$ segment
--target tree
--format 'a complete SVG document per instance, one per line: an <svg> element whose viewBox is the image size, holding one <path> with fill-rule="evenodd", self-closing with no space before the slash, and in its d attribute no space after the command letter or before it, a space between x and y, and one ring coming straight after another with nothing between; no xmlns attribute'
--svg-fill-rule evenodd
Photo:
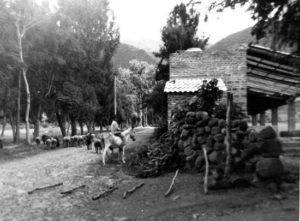
<svg viewBox="0 0 300 221"><path fill-rule="evenodd" d="M2 6L3 4L6 11L3 18L6 22L11 22L14 24L16 33L17 39L16 43L19 56L20 63L22 64L21 69L21 73L23 78L26 94L26 113L25 117L26 129L26 142L30 144L29 131L29 119L31 98L30 97L30 89L27 77L27 72L28 68L24 59L24 45L23 41L27 32L34 27L43 20L42 18L46 16L47 12L40 9L48 7L40 7L35 1L31 0L20 0L14 1L2 0ZM44 2L42 6L46 6ZM20 77L19 80L20 83Z"/></svg>
<svg viewBox="0 0 300 221"><path fill-rule="evenodd" d="M67 111L73 124L78 120L82 121L83 116L89 116L88 119L93 121L89 123L88 128L94 125L94 118L90 114L96 111L97 121L110 116L112 105L113 75L112 66L110 62L119 42L119 31L115 24L114 19L108 5L108 0L103 0L73 1L69 0L67 1L59 1L60 9L59 14L64 15L59 18L60 28L62 31L66 29L69 30L71 35L69 40L62 42L62 46L59 51L66 60L67 64L63 71L68 77L60 81L59 85L66 81L75 88L81 88L81 96L84 97L85 87L87 85L91 86L88 93L97 98L97 102L94 100L86 104L84 100L80 101L79 106L84 113L77 115ZM97 107L94 110L93 106ZM66 112L62 110L61 113Z"/></svg>
<svg viewBox="0 0 300 221"><path fill-rule="evenodd" d="M147 63L147 62L135 60L131 60L133 61L130 61L130 79L133 86L132 90L137 96L137 110L139 113L140 117L142 121L142 125L147 124L147 109L146 96L149 94L153 87L155 82L154 77L154 66ZM146 114L143 114L143 109L145 108L146 110Z"/></svg>
<svg viewBox="0 0 300 221"><path fill-rule="evenodd" d="M152 114L153 113L151 117L152 118L152 122L156 122L165 123L164 120L167 119L167 112L166 108L167 100L167 96L164 92L165 82L164 80L159 80L161 81L156 81L151 91L146 97L146 101L149 107L150 105L151 109Z"/></svg>
<svg viewBox="0 0 300 221"><path fill-rule="evenodd" d="M162 30L162 37L163 45L160 49L158 53L155 53L155 56L160 58L160 61L157 67L156 80L169 80L169 55L179 50L185 50L194 47L198 47L204 49L208 42L208 38L201 38L197 37L197 31L199 23L199 16L200 14L196 12L192 4L185 4L181 3L181 4L175 6L168 19L166 26Z"/></svg>
<svg viewBox="0 0 300 221"><path fill-rule="evenodd" d="M252 18L257 21L252 30L252 34L255 35L258 40L262 38L267 36L271 36L273 40L273 44L274 49L278 49L282 46L287 46L293 48L293 53L300 56L300 1L298 0L231 0L218 0L220 1L215 1L210 5L210 10L224 11L222 10L229 7L234 9L236 5L245 5L249 4L248 10L252 12Z"/></svg>
<svg viewBox="0 0 300 221"><path fill-rule="evenodd" d="M41 26L34 27L32 31L28 33L25 39L29 43L26 49L26 54L30 54L30 56L26 56L26 61L28 65L28 80L31 87L31 98L32 106L30 114L30 118L34 124L34 137L39 136L39 125L41 116L43 112L49 106L47 101L51 94L54 87L55 80L57 79L62 68L66 63L65 59L61 56L58 52L59 41L63 39L58 29L57 23L57 19L54 15L45 20Z"/></svg>

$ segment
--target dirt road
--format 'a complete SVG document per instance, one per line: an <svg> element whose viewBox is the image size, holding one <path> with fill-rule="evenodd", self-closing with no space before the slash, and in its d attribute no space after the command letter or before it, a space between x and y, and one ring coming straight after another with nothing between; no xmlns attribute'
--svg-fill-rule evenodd
<svg viewBox="0 0 300 221"><path fill-rule="evenodd" d="M44 152L36 155L10 161L0 161L0 220L6 221L15 220L111 220L119 221L124 220L226 220L298 220L299 214L299 191L287 195L287 199L276 201L272 200L274 193L261 189L251 188L216 192L212 192L208 195L202 194L202 187L199 183L201 175L179 174L176 181L174 194L167 198L163 197L164 193L168 188L173 174L168 174L162 177L151 179L138 179L128 176L122 172L121 165L117 163L111 163L103 167L100 161L100 155L96 155L93 151L88 151L84 148L67 148ZM106 190L112 186L119 187L113 193L104 198L92 201L92 197ZM142 182L146 184L126 199L122 199L123 192ZM153 131L150 127L146 129L138 130L137 135L138 140L147 140ZM46 190L37 191L30 195L26 192L37 188L54 184L63 182L63 185ZM85 184L85 187L78 190L67 196L63 196L60 192L71 189ZM132 149L139 147L131 145Z"/></svg>

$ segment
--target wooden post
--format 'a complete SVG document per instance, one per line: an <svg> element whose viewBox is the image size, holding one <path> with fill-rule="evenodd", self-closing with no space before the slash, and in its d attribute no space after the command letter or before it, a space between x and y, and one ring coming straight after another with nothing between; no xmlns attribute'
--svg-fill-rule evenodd
<svg viewBox="0 0 300 221"><path fill-rule="evenodd" d="M257 115L252 115L252 126L257 126Z"/></svg>
<svg viewBox="0 0 300 221"><path fill-rule="evenodd" d="M232 111L233 97L232 93L228 92L227 93L227 103L226 122L226 138L225 136L226 152L227 156L226 157L226 162L225 166L224 177L229 178L231 169L231 131L231 115Z"/></svg>
<svg viewBox="0 0 300 221"><path fill-rule="evenodd" d="M273 127L274 126L278 126L278 108L276 107L272 109L271 108L272 122Z"/></svg>
<svg viewBox="0 0 300 221"><path fill-rule="evenodd" d="M116 96L117 96L116 93L117 95L116 82L116 75L114 75L114 114L116 117L117 113L117 107Z"/></svg>
<svg viewBox="0 0 300 221"><path fill-rule="evenodd" d="M292 100L288 102L288 131L293 131L295 130L295 126L296 122L295 115L296 111L294 99L292 99Z"/></svg>
<svg viewBox="0 0 300 221"><path fill-rule="evenodd" d="M260 113L260 124L261 126L265 126L265 112L261 112L263 113Z"/></svg>

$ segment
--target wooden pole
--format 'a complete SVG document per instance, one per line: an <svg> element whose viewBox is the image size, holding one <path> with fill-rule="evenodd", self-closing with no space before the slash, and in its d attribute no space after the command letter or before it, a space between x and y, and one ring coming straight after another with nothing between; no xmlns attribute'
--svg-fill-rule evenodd
<svg viewBox="0 0 300 221"><path fill-rule="evenodd" d="M252 115L252 126L257 126L257 115Z"/></svg>
<svg viewBox="0 0 300 221"><path fill-rule="evenodd" d="M288 131L294 131L295 129L295 125L296 121L295 116L296 111L294 99L293 99L288 102Z"/></svg>
<svg viewBox="0 0 300 221"><path fill-rule="evenodd" d="M274 126L278 126L278 108L276 107L272 109L271 108L272 122L273 127Z"/></svg>
<svg viewBox="0 0 300 221"><path fill-rule="evenodd" d="M261 112L263 113L260 113L260 126L265 126L265 112Z"/></svg>
<svg viewBox="0 0 300 221"><path fill-rule="evenodd" d="M203 152L205 161L205 168L204 183L204 193L207 194L208 194L208 183L209 167L209 163L207 153L207 151L205 147L202 147Z"/></svg>
<svg viewBox="0 0 300 221"><path fill-rule="evenodd" d="M225 166L224 177L229 178L231 169L231 139L232 141L231 132L231 121L232 121L231 117L233 101L233 97L232 93L228 92L227 93L227 105L226 120L227 124L226 125L226 135L225 139L226 149L226 153L227 153Z"/></svg>
<svg viewBox="0 0 300 221"><path fill-rule="evenodd" d="M116 85L116 75L114 75L114 115L117 115L117 105L116 98L117 94Z"/></svg>

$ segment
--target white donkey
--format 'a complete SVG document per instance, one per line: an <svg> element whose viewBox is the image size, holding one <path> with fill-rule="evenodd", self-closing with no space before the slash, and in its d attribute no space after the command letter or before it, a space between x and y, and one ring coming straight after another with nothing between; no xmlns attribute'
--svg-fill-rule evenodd
<svg viewBox="0 0 300 221"><path fill-rule="evenodd" d="M125 162L125 149L129 136L134 142L135 140L135 131L134 127L130 127L121 133L123 135L124 139L123 141L119 136L116 136L111 133L110 133L108 138L108 142L105 146L102 156L103 165L105 165L105 158L108 150L109 148L112 152L114 148L118 148L119 152L118 157L120 160L120 154L122 151L122 160L124 164Z"/></svg>

